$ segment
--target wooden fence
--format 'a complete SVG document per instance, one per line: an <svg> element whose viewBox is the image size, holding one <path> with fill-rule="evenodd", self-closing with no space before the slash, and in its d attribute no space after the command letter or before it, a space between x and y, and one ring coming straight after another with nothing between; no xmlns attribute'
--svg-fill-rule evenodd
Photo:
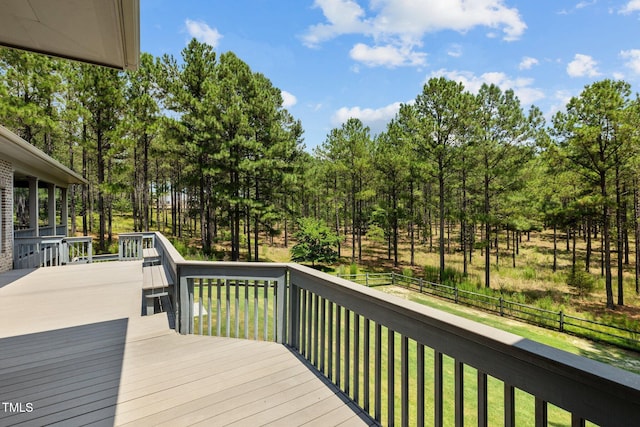
<svg viewBox="0 0 640 427"><path fill-rule="evenodd" d="M499 297L471 291L454 286L435 283L412 277L406 276L393 273L371 273L351 275L339 275L343 278L367 286L377 286L394 285L404 287L413 291L434 296L448 300L458 304L469 306L538 326L556 330L562 332L635 350L640 350L640 330L626 328L568 314L561 310L553 311L513 301L503 297Z"/></svg>

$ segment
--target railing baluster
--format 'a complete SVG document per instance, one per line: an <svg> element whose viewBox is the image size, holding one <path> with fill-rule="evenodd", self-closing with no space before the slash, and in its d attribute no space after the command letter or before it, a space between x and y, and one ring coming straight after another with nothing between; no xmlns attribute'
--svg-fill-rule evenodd
<svg viewBox="0 0 640 427"><path fill-rule="evenodd" d="M395 342L394 338L395 332L387 327L387 350L388 354L387 361L387 412L387 425L391 426L394 425L395 415L394 408L395 410Z"/></svg>
<svg viewBox="0 0 640 427"><path fill-rule="evenodd" d="M239 280L235 280L235 293L234 297L235 313L235 337L238 338L240 337L240 333L239 329L241 314L240 310L239 297L240 294L239 289Z"/></svg>
<svg viewBox="0 0 640 427"><path fill-rule="evenodd" d="M515 427L515 394L514 387L506 383L504 385L504 423L505 427Z"/></svg>
<svg viewBox="0 0 640 427"><path fill-rule="evenodd" d="M425 374L425 358L424 345L418 342L416 346L417 356L417 366L416 370L417 380L416 389L417 403L416 407L417 411L417 425L422 426L424 425L425 417L425 411L424 407L425 399L425 380L424 382Z"/></svg>
<svg viewBox="0 0 640 427"><path fill-rule="evenodd" d="M535 399L535 423L536 427L547 427L547 402L537 396Z"/></svg>
<svg viewBox="0 0 640 427"><path fill-rule="evenodd" d="M208 326L207 324L208 330L208 335L211 336L212 334L212 280L208 278L207 283L207 309L208 313L207 317L208 321L207 320Z"/></svg>
<svg viewBox="0 0 640 427"><path fill-rule="evenodd" d="M409 424L409 368L408 351L409 341L408 337L401 335L401 418L402 426L407 427Z"/></svg>
<svg viewBox="0 0 640 427"><path fill-rule="evenodd" d="M370 356L370 321L367 317L364 320L364 334L363 351L364 359L363 386L364 400L363 404L364 406L364 410L369 414L370 408L370 389L369 385L370 379Z"/></svg>
<svg viewBox="0 0 640 427"><path fill-rule="evenodd" d="M307 294L308 301L307 302L307 318L306 316L307 324L307 331L306 329L307 334L306 343L306 356L309 361L313 360L312 359L312 336L313 328L312 330L313 316L313 294L310 290Z"/></svg>
<svg viewBox="0 0 640 427"><path fill-rule="evenodd" d="M434 421L434 425L437 427L441 427L443 424L443 354L436 350L434 350Z"/></svg>
<svg viewBox="0 0 640 427"><path fill-rule="evenodd" d="M325 367L325 357L326 337L326 302L325 298L320 297L321 304L320 305L320 364L319 371L326 374Z"/></svg>
<svg viewBox="0 0 640 427"><path fill-rule="evenodd" d="M313 330L314 328L313 335L313 365L318 368L318 347L319 341L318 337L319 329L319 296L316 294L314 294L314 305L315 309L313 315Z"/></svg>
<svg viewBox="0 0 640 427"><path fill-rule="evenodd" d="M249 302L249 281L245 279L245 286L244 293L245 297L244 302L244 338L247 339L249 338L249 331L250 327L249 316L250 309Z"/></svg>
<svg viewBox="0 0 640 427"><path fill-rule="evenodd" d="M263 314L263 336L265 341L268 341L268 311L269 313L268 306L268 295L269 281L264 281L263 284L264 285L263 290L263 305L264 309Z"/></svg>
<svg viewBox="0 0 640 427"><path fill-rule="evenodd" d="M585 420L575 414L572 414L571 425L573 427L585 427Z"/></svg>
<svg viewBox="0 0 640 427"><path fill-rule="evenodd" d="M217 300L216 321L216 325L217 335L215 336L221 336L221 314L222 309L221 308L222 303L221 299L221 279L218 279L217 282L216 288Z"/></svg>
<svg viewBox="0 0 640 427"><path fill-rule="evenodd" d="M351 319L351 311L345 308L345 342L344 349L345 353L344 360L344 390L348 397L350 394L350 369L351 365L350 360L350 353Z"/></svg>
<svg viewBox="0 0 640 427"><path fill-rule="evenodd" d="M381 411L382 391L381 393L382 385L382 343L381 345L382 337L382 328L381 324L376 322L375 327L375 374L375 394L374 398L375 402L375 413L374 417L376 421L381 422Z"/></svg>
<svg viewBox="0 0 640 427"><path fill-rule="evenodd" d="M306 350L306 339L307 333L306 329L307 321L306 323L307 309L307 290L303 289L301 291L301 309L300 332L300 337L301 339L299 351L303 356L307 357Z"/></svg>
<svg viewBox="0 0 640 427"><path fill-rule="evenodd" d="M198 279L199 297L198 303L199 311L199 335L203 335L203 279Z"/></svg>
<svg viewBox="0 0 640 427"><path fill-rule="evenodd" d="M455 423L456 427L462 427L464 423L464 364L456 360L454 362L454 380L455 384L454 389L455 399Z"/></svg>
<svg viewBox="0 0 640 427"><path fill-rule="evenodd" d="M231 329L231 313L230 288L231 290L230 280L226 278L225 283L225 298L226 320L226 337L230 337Z"/></svg>
<svg viewBox="0 0 640 427"><path fill-rule="evenodd" d="M354 401L358 403L360 400L359 392L360 390L360 315L354 312L354 350L353 379L353 397Z"/></svg>
<svg viewBox="0 0 640 427"><path fill-rule="evenodd" d="M258 303L259 299L258 296L259 292L258 281L254 279L253 283L254 291L254 340L258 340L259 328L259 318Z"/></svg>
<svg viewBox="0 0 640 427"><path fill-rule="evenodd" d="M273 312L272 313L272 325L273 341L282 342L278 340L277 323L281 321L278 317L278 299L277 295L278 289L278 285L276 281L271 282L272 295L273 299L272 308Z"/></svg>
<svg viewBox="0 0 640 427"><path fill-rule="evenodd" d="M332 380L335 378L333 371L333 353L334 341L333 337L334 323L334 303L328 300L328 324L327 328L328 334L328 343L327 348L328 352L327 356L328 368L328 378Z"/></svg>
<svg viewBox="0 0 640 427"><path fill-rule="evenodd" d="M336 329L335 333L336 337L336 353L335 362L336 370L335 383L339 388L341 385L341 359L342 355L341 346L341 333L342 325L341 314L342 308L340 305L336 305Z"/></svg>
<svg viewBox="0 0 640 427"><path fill-rule="evenodd" d="M488 401L487 388L487 376L484 372L478 371L477 376L477 399L478 421L478 427L486 427L488 424L488 409L487 405Z"/></svg>

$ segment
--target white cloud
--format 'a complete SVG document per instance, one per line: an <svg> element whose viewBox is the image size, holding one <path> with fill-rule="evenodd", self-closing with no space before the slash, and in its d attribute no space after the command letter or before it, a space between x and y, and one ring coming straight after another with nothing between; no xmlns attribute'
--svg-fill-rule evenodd
<svg viewBox="0 0 640 427"><path fill-rule="evenodd" d="M630 49L632 50L621 51L620 54L621 57L626 60L625 65L629 68L635 73L640 75L640 49Z"/></svg>
<svg viewBox="0 0 640 427"><path fill-rule="evenodd" d="M547 114L544 115L549 122L552 118L557 112L566 110L566 106L574 95L570 91L566 90L559 90L554 93L553 98L553 103L550 107Z"/></svg>
<svg viewBox="0 0 640 427"><path fill-rule="evenodd" d="M361 62L369 66L385 66L393 68L399 66L409 65L413 66L418 65L424 65L426 62L426 53L415 52L410 49L403 48L390 45L370 47L362 43L358 43L350 50L350 57L356 61Z"/></svg>
<svg viewBox="0 0 640 427"><path fill-rule="evenodd" d="M379 133L384 130L387 124L396 114L399 111L401 103L399 102L395 102L388 105L377 109L356 107L343 107L336 111L332 117L332 122L334 126L338 126L344 123L351 118L356 118L361 120L365 125L370 127L373 134Z"/></svg>
<svg viewBox="0 0 640 427"><path fill-rule="evenodd" d="M333 38L337 35L342 34L357 33L366 31L366 25L363 21L366 12L353 0L315 0L314 7L322 9L324 15L329 23L313 25L309 28L307 34L303 36L303 40L306 45L310 47L316 46L322 42Z"/></svg>
<svg viewBox="0 0 640 427"><path fill-rule="evenodd" d="M585 77L583 76L594 77L600 75L597 69L597 62L591 56L582 54L577 54L574 56L574 60L569 63L566 69L567 72L570 77Z"/></svg>
<svg viewBox="0 0 640 427"><path fill-rule="evenodd" d="M473 93L477 93L483 84L494 84L504 90L512 89L523 105L530 105L539 100L545 98L544 92L538 88L532 87L533 79L527 78L510 78L505 74L501 72L490 72L477 76L468 71L464 71L446 70L442 69L432 73L430 77L444 77L462 83L467 91Z"/></svg>
<svg viewBox="0 0 640 427"><path fill-rule="evenodd" d="M519 69L522 70L526 70L531 69L534 65L538 65L539 61L535 58L529 57L523 57L523 58L519 65Z"/></svg>
<svg viewBox="0 0 640 427"><path fill-rule="evenodd" d="M582 9L592 5L596 4L597 1L595 0L591 0L593 1L582 1L578 3L575 7L577 9Z"/></svg>
<svg viewBox="0 0 640 427"><path fill-rule="evenodd" d="M640 11L640 0L630 0L620 11L620 13L625 14L629 14L638 11Z"/></svg>
<svg viewBox="0 0 640 427"><path fill-rule="evenodd" d="M460 1L442 0L370 0L368 10L354 0L315 0L314 6L322 10L327 21L309 27L302 40L307 46L314 47L325 41L346 34L359 34L373 39L375 48L370 48L365 52L362 46L353 46L368 60L375 54L380 57L383 51L372 51L381 47L392 48L404 54L405 59L410 52L412 60L403 62L422 66L421 60L415 61L415 56L424 59L424 54L415 52L415 48L422 46L422 39L425 34L446 30L451 30L464 33L477 27L488 27L490 35L500 30L504 40L516 40L522 35L527 27L517 9L506 7L503 0ZM379 60L374 61L380 65L389 65L396 61L395 56L391 56L389 63Z"/></svg>
<svg viewBox="0 0 640 427"><path fill-rule="evenodd" d="M462 56L462 46L461 46L458 44L452 44L447 52L447 53L449 56L457 58L458 57Z"/></svg>
<svg viewBox="0 0 640 427"><path fill-rule="evenodd" d="M223 36L216 29L211 27L203 21L194 21L187 18L185 22L188 34L200 41L208 44L215 48L218 44L220 40Z"/></svg>
<svg viewBox="0 0 640 427"><path fill-rule="evenodd" d="M297 99L294 95L289 92L282 90L281 95L283 99L283 104L282 104L284 108L289 108L297 104Z"/></svg>

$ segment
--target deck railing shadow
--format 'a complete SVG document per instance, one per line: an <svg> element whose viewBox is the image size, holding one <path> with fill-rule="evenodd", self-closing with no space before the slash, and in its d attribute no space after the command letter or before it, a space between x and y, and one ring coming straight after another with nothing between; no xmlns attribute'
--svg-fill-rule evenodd
<svg viewBox="0 0 640 427"><path fill-rule="evenodd" d="M585 425L587 420L598 425L640 425L640 376L528 340L515 335L427 307L293 263L261 263L185 261L165 237L156 232L152 242L167 272L175 282L173 297L177 331L183 334L197 333L274 341L285 345L297 353L362 409L382 424L408 424L461 425L471 419L481 426L498 423L509 425L557 423L576 426Z"/></svg>
<svg viewBox="0 0 640 427"><path fill-rule="evenodd" d="M61 425L85 425L93 423L108 425L114 423L128 326L128 318L108 321L0 339L0 398L3 403L0 407L0 425L47 425L57 423Z"/></svg>

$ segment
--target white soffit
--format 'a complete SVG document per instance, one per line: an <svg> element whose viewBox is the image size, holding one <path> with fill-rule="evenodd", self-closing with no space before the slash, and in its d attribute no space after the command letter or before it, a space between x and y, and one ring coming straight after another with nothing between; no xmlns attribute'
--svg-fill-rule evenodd
<svg viewBox="0 0 640 427"><path fill-rule="evenodd" d="M140 35L139 0L0 0L0 45L125 70L137 69L140 55Z"/></svg>

